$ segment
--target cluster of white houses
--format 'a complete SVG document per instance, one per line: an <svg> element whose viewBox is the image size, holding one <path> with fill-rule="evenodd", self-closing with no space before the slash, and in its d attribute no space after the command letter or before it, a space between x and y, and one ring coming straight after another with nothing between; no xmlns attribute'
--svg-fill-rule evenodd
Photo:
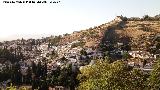
<svg viewBox="0 0 160 90"><path fill-rule="evenodd" d="M63 68L69 64L73 64L73 67L78 68L82 67L87 64L84 64L85 62L92 61L88 63L88 64L95 63L91 60L98 58L102 58L104 54L104 52L99 51L95 49L87 47L85 48L80 47L80 46L72 48L71 46L75 43L79 42L78 40L68 43L64 45L58 46L50 46L48 42L42 41L41 39L37 41L30 39L31 40L17 40L8 42L1 45L0 46L1 49L7 48L9 50L14 54L22 53L24 56L25 57L24 60L19 61L19 63L21 67L21 71L22 75L26 75L28 67L30 67L32 63L32 61L36 63L40 62L44 62L43 58L44 60L44 57L46 62L47 60L47 66L48 72L49 74L52 70L56 70L58 66L59 67ZM160 55L158 54L155 55L150 53L146 51L128 51L127 53L132 57L130 61L128 61L128 65L135 67L141 68L143 70L152 70L152 66L154 62ZM10 62L4 59L0 58L1 62L0 63L0 71L4 68L5 68L7 64L11 64ZM119 52L120 52L121 55L123 55L124 50L117 50L113 52L110 52L113 54ZM85 50L87 54L88 55L82 55L80 52L83 50ZM53 52L58 55L55 57L52 56ZM116 43L119 45L123 45L123 43ZM146 61L145 65L144 66L144 61ZM134 59L142 59L140 60L136 60ZM62 59L66 59L67 60L62 60ZM74 66L75 64L76 66L76 67ZM34 43L32 42L34 41ZM73 70L75 70L74 68Z"/></svg>

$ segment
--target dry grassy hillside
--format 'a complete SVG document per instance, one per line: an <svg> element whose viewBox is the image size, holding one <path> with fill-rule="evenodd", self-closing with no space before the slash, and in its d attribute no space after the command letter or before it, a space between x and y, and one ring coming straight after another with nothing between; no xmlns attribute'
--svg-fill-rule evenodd
<svg viewBox="0 0 160 90"><path fill-rule="evenodd" d="M123 29L124 30L117 30L117 33L124 35L124 34L131 37L136 38L137 38L141 35L144 34L148 35L154 33L160 33L160 21L127 21Z"/></svg>
<svg viewBox="0 0 160 90"><path fill-rule="evenodd" d="M60 41L60 44L66 44L68 42L72 42L76 40L82 40L86 42L85 46L90 46L88 47L93 46L97 46L100 42L103 37L106 30L110 27L116 26L121 20L117 18L116 19L110 22L100 25L101 26L96 26L92 28L92 27L88 29L79 31L77 32L73 32L72 34L64 36L63 37Z"/></svg>
<svg viewBox="0 0 160 90"><path fill-rule="evenodd" d="M65 44L68 42L72 42L76 40L80 40L86 42L85 46L91 47L92 46L97 46L101 43L104 43L105 41L116 42L122 42L124 43L131 42L131 45L135 48L140 48L140 44L144 44L146 45L152 43L150 42L147 43L147 38L154 37L159 34L160 34L160 20L159 16L158 19L154 17L153 19L153 16L150 20L150 17L146 19L146 17L144 18L128 18L120 16L117 16L113 21L103 24L99 26L95 26L95 27L84 30L79 31L68 35L63 36L59 44ZM144 40L146 41L143 41Z"/></svg>

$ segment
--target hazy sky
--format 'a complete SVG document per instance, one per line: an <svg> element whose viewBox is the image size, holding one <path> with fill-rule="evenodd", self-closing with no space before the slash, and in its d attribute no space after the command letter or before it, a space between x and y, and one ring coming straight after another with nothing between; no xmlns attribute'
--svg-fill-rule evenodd
<svg viewBox="0 0 160 90"><path fill-rule="evenodd" d="M156 14L160 14L160 0L60 0L60 3L56 4L4 4L2 0L0 2L0 40L8 40L25 37L26 38L33 38L45 36L62 34L66 33L70 33L74 31L84 30L84 29L105 23L115 18L115 16L120 15L126 16L129 17L135 16L136 17L141 17L146 14L150 15L151 16L155 16ZM11 0L14 1L16 0Z"/></svg>

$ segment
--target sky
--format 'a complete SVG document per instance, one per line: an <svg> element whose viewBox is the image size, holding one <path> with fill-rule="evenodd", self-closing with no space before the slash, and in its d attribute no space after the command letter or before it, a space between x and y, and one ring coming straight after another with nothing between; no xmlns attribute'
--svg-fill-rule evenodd
<svg viewBox="0 0 160 90"><path fill-rule="evenodd" d="M72 33L74 31L78 31L88 29L86 28L97 26L110 21L114 19L116 16L121 15L129 17L141 17L145 15L156 16L154 15L160 14L160 0L60 0L60 3L36 4L7 4L3 3L3 0L0 0L0 41L17 39L18 38L39 38L48 36L52 35L56 35L68 33ZM13 0L11 1L15 1L17 0ZM52 0L48 0L46 1L50 1Z"/></svg>

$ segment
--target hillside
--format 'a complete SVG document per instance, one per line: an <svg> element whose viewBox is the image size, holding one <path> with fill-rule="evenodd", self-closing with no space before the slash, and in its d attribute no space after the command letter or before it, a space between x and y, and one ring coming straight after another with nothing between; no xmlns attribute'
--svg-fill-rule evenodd
<svg viewBox="0 0 160 90"><path fill-rule="evenodd" d="M160 31L160 19L159 15L158 15L154 17L150 17L147 15L142 18L141 18L134 17L128 18L122 16L118 16L113 20L107 23L84 30L78 31L79 32L74 32L71 34L66 34L62 37L61 35L59 42L58 43L59 45L63 45L77 40L85 42L85 47L98 47L105 44L110 43L114 44L121 43L129 44L133 50L142 49L144 49L144 45L146 47L148 46L146 45L151 45L151 43L155 37L159 35ZM143 48L141 48L142 46Z"/></svg>
<svg viewBox="0 0 160 90"><path fill-rule="evenodd" d="M52 82L58 82L60 86L68 86L72 84L72 77L72 73L78 73L87 67L95 66L98 61L102 62L103 60L105 65L101 64L99 65L103 68L99 67L94 68L98 71L93 71L96 73L102 70L107 70L107 76L108 72L108 68L103 65L111 66L116 65L113 69L118 68L114 70L119 70L120 65L119 60L123 65L121 66L127 66L129 70L134 68L141 71L148 76L153 69L154 65L160 57L160 15L154 17L150 17L146 15L142 18L129 18L121 16L118 16L113 20L107 23L84 30L78 32L74 32L71 34L67 34L56 36L52 36L40 39L31 39L25 40L24 38L11 41L6 41L0 44L0 66L0 70L4 72L1 73L2 77L1 82L10 79L15 83L24 83L22 84L32 83L31 79L32 80L41 80L37 82L42 82L48 80L50 85L58 85ZM8 71L6 67L11 67ZM119 72L124 72L123 67L122 69L123 71L116 71ZM75 80L78 74L75 74ZM115 76L110 74L109 74L109 76ZM127 67L124 67L125 71ZM47 90L46 88L41 90ZM27 76L27 78L23 77ZM12 72L12 74L9 73ZM113 79L113 77L110 78Z"/></svg>

